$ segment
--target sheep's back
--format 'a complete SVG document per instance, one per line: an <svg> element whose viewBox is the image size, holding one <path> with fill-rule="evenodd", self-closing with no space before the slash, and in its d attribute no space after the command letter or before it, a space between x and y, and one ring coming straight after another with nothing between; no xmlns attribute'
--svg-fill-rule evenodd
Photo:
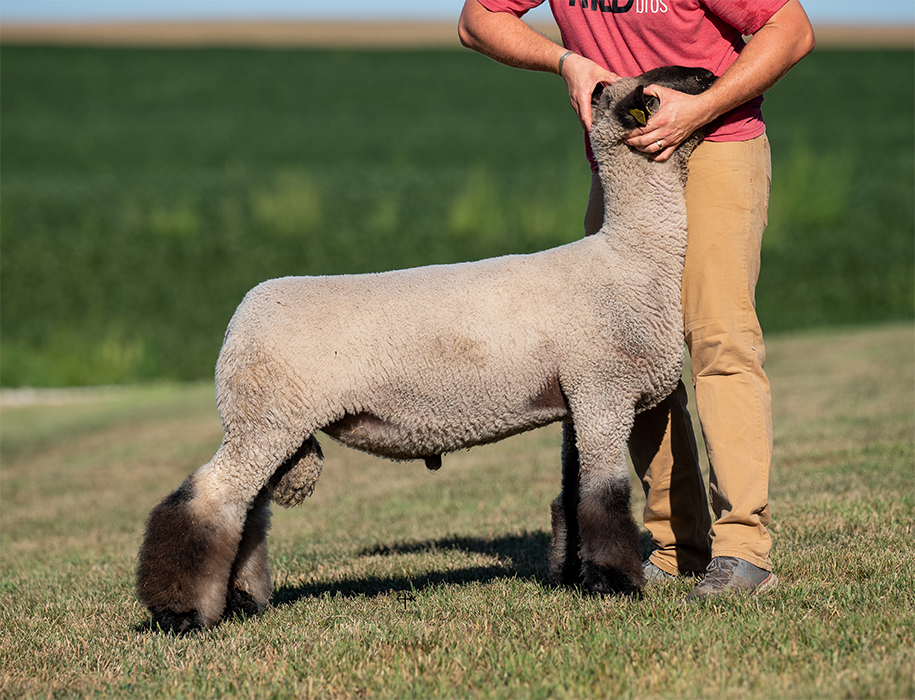
<svg viewBox="0 0 915 700"><path fill-rule="evenodd" d="M268 400L284 404L284 411L314 420L306 429L316 429L347 416L366 412L398 426L415 423L417 432L451 431L448 440L457 443L488 431L509 434L566 417L567 411L559 383L569 392L586 376L603 370L595 365L614 361L608 351L618 339L620 326L632 326L623 317L628 312L612 303L608 294L619 286L619 272L606 242L594 237L540 253L366 275L282 278L262 283L248 294L230 323L219 365L218 393L239 394L239 378L258 374L257 385L272 375L271 383L285 387L278 396L275 391ZM263 396L250 390L251 399L219 400L220 408L247 416L262 408ZM628 377L631 392L641 392L638 377Z"/></svg>

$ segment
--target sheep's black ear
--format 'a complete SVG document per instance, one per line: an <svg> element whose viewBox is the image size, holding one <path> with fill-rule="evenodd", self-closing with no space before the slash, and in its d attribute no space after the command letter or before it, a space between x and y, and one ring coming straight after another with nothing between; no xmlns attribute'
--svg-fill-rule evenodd
<svg viewBox="0 0 915 700"><path fill-rule="evenodd" d="M660 102L656 97L644 94L644 86L638 85L631 93L620 100L615 107L617 119L628 129L633 129L646 124L651 117L660 108Z"/></svg>
<svg viewBox="0 0 915 700"><path fill-rule="evenodd" d="M641 125L645 125L652 114L648 109L645 103L643 86L639 85L631 95L633 98L633 105L626 111Z"/></svg>
<svg viewBox="0 0 915 700"><path fill-rule="evenodd" d="M603 83L598 83L594 90L592 94L591 101L592 110L597 108L604 90L604 86Z"/></svg>

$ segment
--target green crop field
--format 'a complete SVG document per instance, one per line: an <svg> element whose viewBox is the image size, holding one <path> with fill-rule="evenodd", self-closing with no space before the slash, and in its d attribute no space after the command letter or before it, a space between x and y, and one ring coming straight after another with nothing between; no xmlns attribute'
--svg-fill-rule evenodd
<svg viewBox="0 0 915 700"><path fill-rule="evenodd" d="M50 386L209 378L226 324L246 290L262 280L283 275L363 272L532 251L579 238L589 179L580 130L557 77L512 70L467 51L391 52L248 50L137 50L5 46L0 53L0 154L0 385ZM915 72L912 51L816 51L770 92L765 107L774 157L774 185L758 304L765 329L779 331L913 318L915 279L915 226L912 117L915 112Z"/></svg>
<svg viewBox="0 0 915 700"><path fill-rule="evenodd" d="M275 592L270 606L253 620L227 622L212 631L180 638L154 632L133 591L133 573L144 520L151 507L210 457L222 438L209 383L134 387L41 395L48 405L16 404L17 394L3 394L0 488L0 697L7 698L747 698L871 698L898 700L915 696L915 509L913 424L915 399L915 326L909 322L862 330L781 335L768 344L777 443L771 483L773 558L781 583L769 596L696 606L680 603L692 584L686 579L649 588L641 601L591 597L545 584L550 502L559 489L559 429L555 425L496 444L446 456L441 471L429 473L420 462L392 463L349 450L324 439L326 465L313 497L294 510L276 512L269 540Z"/></svg>

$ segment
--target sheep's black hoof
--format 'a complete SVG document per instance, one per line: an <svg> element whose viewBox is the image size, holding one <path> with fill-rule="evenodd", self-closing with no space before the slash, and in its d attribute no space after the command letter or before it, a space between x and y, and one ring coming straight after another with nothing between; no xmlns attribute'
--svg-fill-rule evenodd
<svg viewBox="0 0 915 700"><path fill-rule="evenodd" d="M206 626L198 611L194 610L178 613L165 609L152 609L152 628L156 630L157 626L161 631L176 634L185 634L204 629Z"/></svg>
<svg viewBox="0 0 915 700"><path fill-rule="evenodd" d="M249 618L254 616L262 610L263 605L248 593L239 589L233 589L228 595L226 608L223 617L224 620L229 620L235 618Z"/></svg>
<svg viewBox="0 0 915 700"><path fill-rule="evenodd" d="M642 582L635 579L621 570L610 567L584 562L582 566L582 582L584 589L591 593L603 595L618 595L636 599L641 598Z"/></svg>
<svg viewBox="0 0 915 700"><path fill-rule="evenodd" d="M548 581L553 585L559 587L573 587L581 585L582 581L581 563L577 560L569 561L568 559L556 560L551 559L548 563L549 568L548 575Z"/></svg>

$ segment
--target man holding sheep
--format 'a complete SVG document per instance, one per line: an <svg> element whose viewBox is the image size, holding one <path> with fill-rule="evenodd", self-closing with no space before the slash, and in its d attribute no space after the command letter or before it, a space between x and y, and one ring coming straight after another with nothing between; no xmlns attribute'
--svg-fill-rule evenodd
<svg viewBox="0 0 915 700"><path fill-rule="evenodd" d="M683 282L683 317L699 416L711 464L710 491L715 520L710 519L683 385L662 404L638 417L630 441L631 457L646 490L645 524L657 548L643 567L648 580L706 571L705 577L688 596L692 601L737 591L760 593L776 586L770 555L768 477L772 451L771 405L762 335L755 311L755 287L759 271L761 238L766 224L770 176L769 147L761 114L762 94L815 46L812 29L799 0L549 0L565 46L557 44L525 25L520 16L544 0L466 0L459 24L461 43L510 66L557 73L565 80L571 103L586 131L591 127L591 99L594 88L665 65L703 66L720 77L713 87L700 95L687 95L655 85L645 90L660 99L660 108L642 127L630 132L627 144L659 161L667 160L678 145L698 128L705 127L707 139L692 155L686 191L689 235ZM585 234L595 233L603 224L603 192L595 172L585 220Z"/></svg>

